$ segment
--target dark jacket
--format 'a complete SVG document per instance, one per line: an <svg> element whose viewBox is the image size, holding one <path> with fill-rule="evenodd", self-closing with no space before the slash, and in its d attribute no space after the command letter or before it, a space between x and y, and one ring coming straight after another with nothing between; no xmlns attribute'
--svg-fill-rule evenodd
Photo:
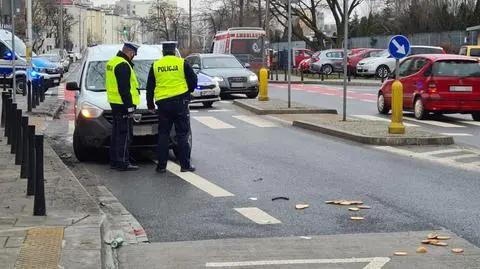
<svg viewBox="0 0 480 269"><path fill-rule="evenodd" d="M134 65L123 52L119 51L116 55L123 58L129 63L121 63L116 66L115 70L115 76L117 80L118 87L119 93L122 99L123 104L111 104L112 109L123 112L123 113L127 113L127 109L130 108L135 107L133 104L132 97L130 91L130 77L131 75L130 66L133 68Z"/></svg>
<svg viewBox="0 0 480 269"><path fill-rule="evenodd" d="M186 62L184 62L184 73L188 88L188 92L184 94L176 96L162 100L163 101L186 98L186 99L190 99L190 93L194 91L197 86L198 80L197 76L192 67ZM153 63L149 72L146 90L147 103L148 109L155 109L154 100L154 91L156 84L156 79L154 74Z"/></svg>

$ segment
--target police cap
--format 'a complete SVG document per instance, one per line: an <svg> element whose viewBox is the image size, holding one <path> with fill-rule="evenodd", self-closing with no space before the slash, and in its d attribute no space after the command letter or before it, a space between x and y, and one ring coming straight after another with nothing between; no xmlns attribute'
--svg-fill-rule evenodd
<svg viewBox="0 0 480 269"><path fill-rule="evenodd" d="M164 41L166 42L162 42L163 50L170 51L174 51L177 45L177 42L175 41Z"/></svg>
<svg viewBox="0 0 480 269"><path fill-rule="evenodd" d="M124 43L124 46L134 51L136 56L138 49L141 46L132 42L126 41Z"/></svg>

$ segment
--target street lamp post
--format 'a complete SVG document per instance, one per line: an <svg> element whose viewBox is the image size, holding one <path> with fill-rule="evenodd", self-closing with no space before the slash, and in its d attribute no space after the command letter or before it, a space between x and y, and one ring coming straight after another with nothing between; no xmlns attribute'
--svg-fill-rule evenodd
<svg viewBox="0 0 480 269"><path fill-rule="evenodd" d="M64 24L63 7L63 0L60 0L60 15L59 28L60 40L60 55L63 60L64 38L64 33L63 29L64 25L62 24Z"/></svg>
<svg viewBox="0 0 480 269"><path fill-rule="evenodd" d="M348 44L348 0L344 0L344 41L343 39L344 56L343 63L344 67L343 98L343 121L346 121L346 112L347 88L347 84L348 68L347 64Z"/></svg>

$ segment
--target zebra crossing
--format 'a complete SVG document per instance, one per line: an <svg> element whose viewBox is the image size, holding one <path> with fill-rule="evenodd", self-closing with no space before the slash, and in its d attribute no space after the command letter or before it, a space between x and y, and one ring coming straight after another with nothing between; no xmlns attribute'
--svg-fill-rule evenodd
<svg viewBox="0 0 480 269"><path fill-rule="evenodd" d="M272 128L279 127L279 125L271 121L265 119L259 116L243 115L231 115L223 116L221 120L218 116L205 116L193 116L192 118L196 121L210 129L218 130L221 129L234 129L238 127L242 124L247 124L248 126L252 126L262 128Z"/></svg>
<svg viewBox="0 0 480 269"><path fill-rule="evenodd" d="M466 130L473 131L466 127L480 127L480 122L469 120L449 118L448 121L449 122L437 120L420 120L407 116L403 116L404 126L411 127L427 127L436 128L435 130L441 129L440 133L444 135L455 136L461 136L465 137L472 136L475 135L464 131ZM386 117L371 115L358 114L349 116L353 119L357 119L375 121L390 122L390 118Z"/></svg>

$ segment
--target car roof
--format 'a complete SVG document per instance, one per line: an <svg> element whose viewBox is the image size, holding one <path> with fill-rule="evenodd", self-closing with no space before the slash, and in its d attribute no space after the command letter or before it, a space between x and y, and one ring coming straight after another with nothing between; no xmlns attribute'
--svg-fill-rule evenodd
<svg viewBox="0 0 480 269"><path fill-rule="evenodd" d="M441 47L437 46L433 46L417 45L412 45L411 48L429 48L440 49L444 49Z"/></svg>
<svg viewBox="0 0 480 269"><path fill-rule="evenodd" d="M197 54L192 54L188 56L198 56L202 58L217 57L235 57L234 55L230 54L211 53L201 53Z"/></svg>
<svg viewBox="0 0 480 269"><path fill-rule="evenodd" d="M122 48L124 44L119 44L109 45L103 44L98 46L89 47L87 53L87 57L88 61L108 61L118 53ZM155 60L160 58L163 56L162 49L162 45L141 45L138 50L134 60Z"/></svg>
<svg viewBox="0 0 480 269"><path fill-rule="evenodd" d="M476 59L468 56L459 55L455 54L416 54L418 55L413 55L408 57L408 58L415 57L421 57L426 58L433 61L444 60L466 60L477 61Z"/></svg>

